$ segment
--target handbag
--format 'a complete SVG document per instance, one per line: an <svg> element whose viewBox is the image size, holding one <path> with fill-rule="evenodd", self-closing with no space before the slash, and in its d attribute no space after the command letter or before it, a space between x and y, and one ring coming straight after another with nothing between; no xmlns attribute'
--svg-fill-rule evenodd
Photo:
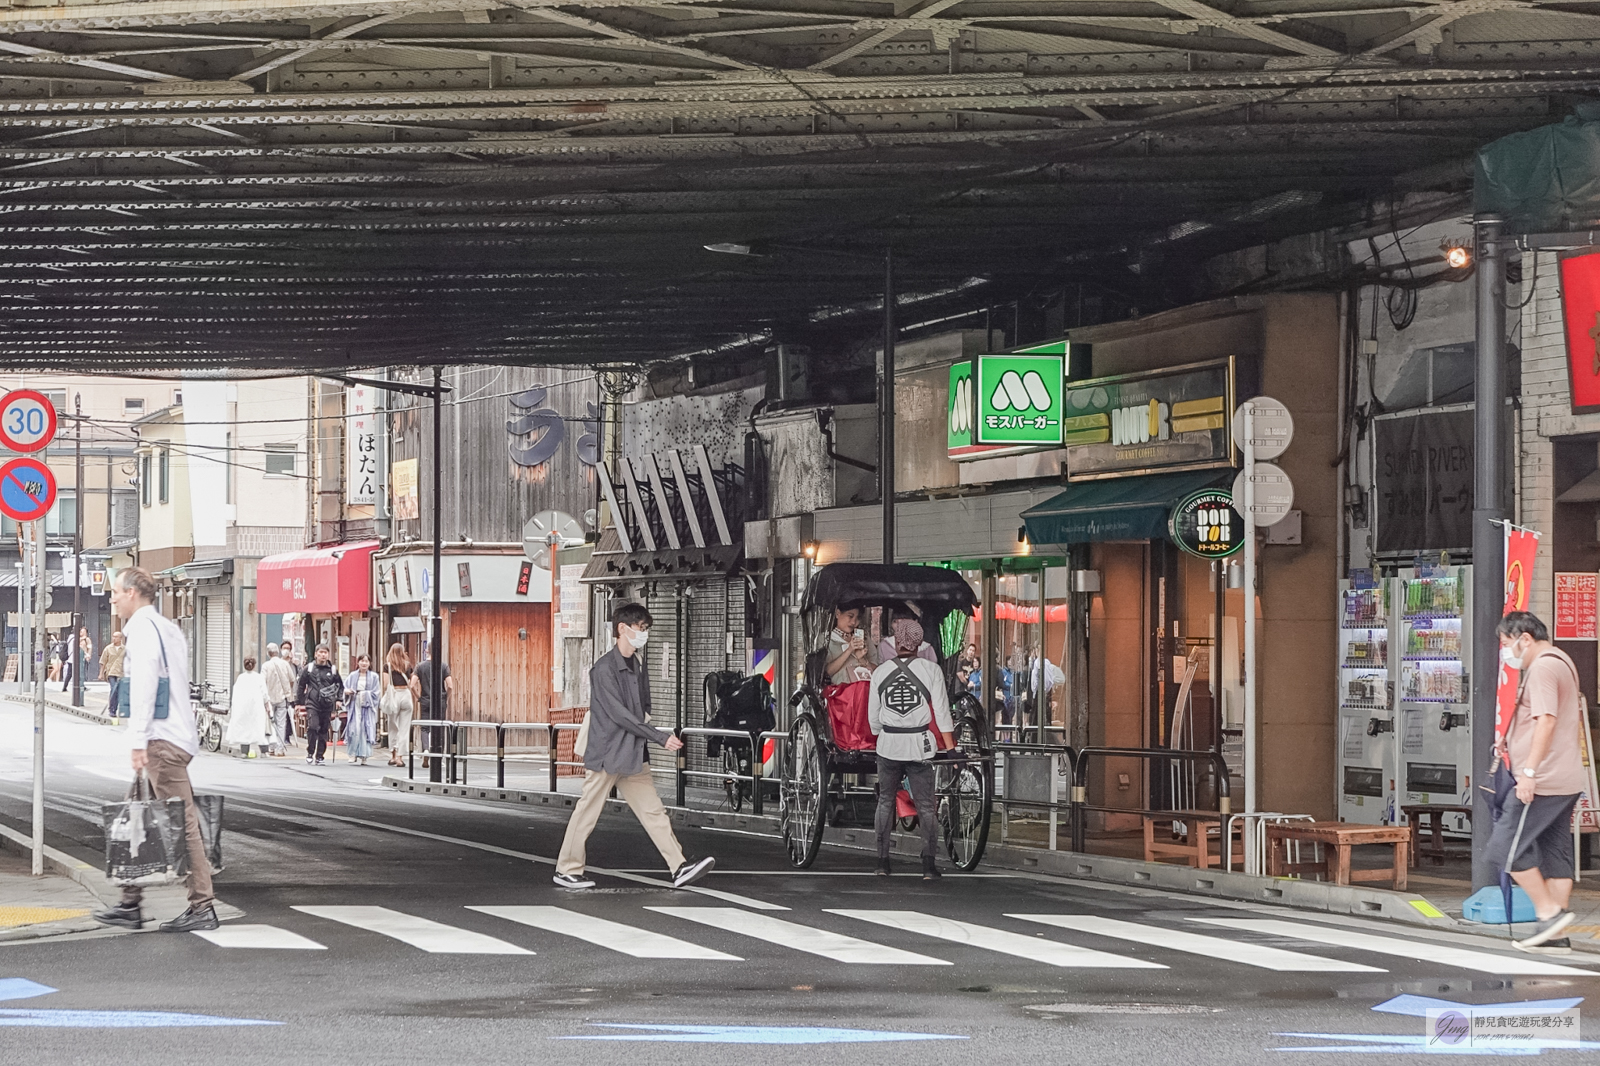
<svg viewBox="0 0 1600 1066"><path fill-rule="evenodd" d="M105 844L106 874L114 884L125 886L143 886L167 884L176 879L178 865L184 852L184 801L177 797L161 800L155 799L146 774L136 775L127 800L119 803L103 804L101 810Z"/></svg>
<svg viewBox="0 0 1600 1066"><path fill-rule="evenodd" d="M591 712L586 712L583 720L577 732L573 748L575 756L580 759L585 758L588 745Z"/></svg>
<svg viewBox="0 0 1600 1066"><path fill-rule="evenodd" d="M170 677L163 676L158 679L153 718L158 719L166 719L170 712ZM124 683L118 686L117 698L116 717L125 718L131 717L130 695L131 691L131 679L124 678ZM153 622L160 648L164 675L170 673L164 647L158 626Z"/></svg>

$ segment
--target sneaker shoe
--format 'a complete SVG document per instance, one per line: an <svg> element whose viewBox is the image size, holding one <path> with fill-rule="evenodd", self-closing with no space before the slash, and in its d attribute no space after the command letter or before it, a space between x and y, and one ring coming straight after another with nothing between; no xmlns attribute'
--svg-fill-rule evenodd
<svg viewBox="0 0 1600 1066"><path fill-rule="evenodd" d="M940 880L941 874L937 867L935 859L930 858L923 859L923 880L926 882L932 882Z"/></svg>
<svg viewBox="0 0 1600 1066"><path fill-rule="evenodd" d="M593 888L596 883L582 875L562 874L556 874L553 878L553 882L557 887L574 890Z"/></svg>
<svg viewBox="0 0 1600 1066"><path fill-rule="evenodd" d="M686 887L710 872L715 867L715 859L710 856L693 863L685 862L673 873L673 888L679 888Z"/></svg>
<svg viewBox="0 0 1600 1066"><path fill-rule="evenodd" d="M198 910L191 907L175 918L160 925L160 930L164 932L186 932L216 930L220 924L213 906L209 904Z"/></svg>
<svg viewBox="0 0 1600 1066"><path fill-rule="evenodd" d="M92 918L103 925L136 930L142 929L143 924L141 908L138 903L129 904L120 903L116 905L94 912Z"/></svg>
<svg viewBox="0 0 1600 1066"><path fill-rule="evenodd" d="M891 876L891 866L889 861L885 860L879 862L875 870L876 875L884 877Z"/></svg>
<svg viewBox="0 0 1600 1066"><path fill-rule="evenodd" d="M1542 945L1551 940L1575 920L1575 915L1570 911L1563 910L1549 918L1538 922L1533 933L1529 936L1516 942L1516 946L1525 949Z"/></svg>
<svg viewBox="0 0 1600 1066"><path fill-rule="evenodd" d="M316 759L314 764L317 766L322 766L326 765L325 760L320 758Z"/></svg>
<svg viewBox="0 0 1600 1066"><path fill-rule="evenodd" d="M317 761L312 757L308 756L305 761L309 765L314 765Z"/></svg>

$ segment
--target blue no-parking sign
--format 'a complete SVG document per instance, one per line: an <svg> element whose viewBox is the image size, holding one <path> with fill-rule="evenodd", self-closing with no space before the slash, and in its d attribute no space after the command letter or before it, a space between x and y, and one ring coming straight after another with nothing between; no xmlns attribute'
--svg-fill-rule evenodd
<svg viewBox="0 0 1600 1066"><path fill-rule="evenodd" d="M42 461L26 457L13 460L0 468L0 512L19 522L33 521L44 517L56 501L57 487L54 475Z"/></svg>

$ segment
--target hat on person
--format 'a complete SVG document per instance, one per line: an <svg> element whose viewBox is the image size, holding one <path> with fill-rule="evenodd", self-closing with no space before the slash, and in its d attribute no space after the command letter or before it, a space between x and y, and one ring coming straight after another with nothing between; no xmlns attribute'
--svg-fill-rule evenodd
<svg viewBox="0 0 1600 1066"><path fill-rule="evenodd" d="M914 654L920 647L923 641L923 629L920 623L912 618L895 618L891 627L895 640L897 654Z"/></svg>

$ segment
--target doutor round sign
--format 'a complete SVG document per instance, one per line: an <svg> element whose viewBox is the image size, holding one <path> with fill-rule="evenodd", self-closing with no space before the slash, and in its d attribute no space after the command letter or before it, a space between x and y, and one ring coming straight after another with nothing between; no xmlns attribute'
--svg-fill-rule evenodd
<svg viewBox="0 0 1600 1066"><path fill-rule="evenodd" d="M1245 402L1254 406L1254 426L1253 435L1257 460L1272 460L1282 455L1293 440L1294 424L1292 416L1285 405L1271 397L1259 396ZM1245 445L1245 405L1241 404L1235 412L1232 425L1234 444L1242 450Z"/></svg>
<svg viewBox="0 0 1600 1066"><path fill-rule="evenodd" d="M1208 559L1222 558L1233 554L1242 548L1245 525L1242 518L1233 505L1233 499L1227 489L1214 488L1199 490L1186 497L1173 508L1168 521L1169 537L1185 553Z"/></svg>
<svg viewBox="0 0 1600 1066"><path fill-rule="evenodd" d="M1258 526L1271 526L1285 518L1294 505L1294 486L1287 473L1275 464L1258 461L1255 465L1254 504L1254 523ZM1242 510L1244 503L1244 472L1240 471L1234 480L1232 488L1233 496Z"/></svg>
<svg viewBox="0 0 1600 1066"><path fill-rule="evenodd" d="M57 495L57 485L54 475L42 461L29 457L13 459L0 468L0 512L18 522L33 521L44 517L55 503Z"/></svg>
<svg viewBox="0 0 1600 1066"><path fill-rule="evenodd" d="M46 396L34 390L15 390L6 394L0 405L0 444L13 451L28 453L43 449L55 438L58 422L54 406Z"/></svg>

